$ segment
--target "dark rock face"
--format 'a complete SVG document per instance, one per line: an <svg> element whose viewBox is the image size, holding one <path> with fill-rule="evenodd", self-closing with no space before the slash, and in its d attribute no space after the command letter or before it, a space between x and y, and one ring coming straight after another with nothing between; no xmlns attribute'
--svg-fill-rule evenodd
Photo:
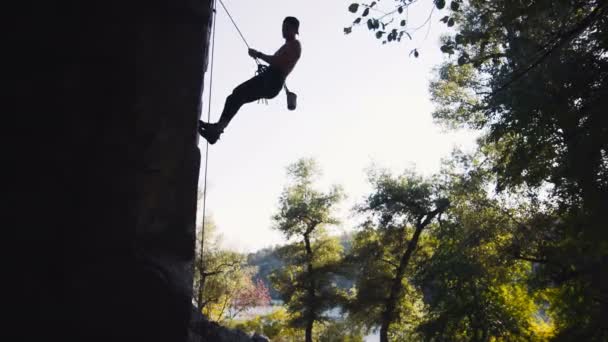
<svg viewBox="0 0 608 342"><path fill-rule="evenodd" d="M10 86L5 138L9 152L3 154L9 173L4 190L8 220L4 221L6 253L11 264L3 278L9 286L3 305L9 316L4 332L14 341L187 341L190 316L196 194L200 159L196 130L205 68L211 5L209 0L60 1L20 2L10 13L10 36L4 48L7 68L3 78Z"/></svg>

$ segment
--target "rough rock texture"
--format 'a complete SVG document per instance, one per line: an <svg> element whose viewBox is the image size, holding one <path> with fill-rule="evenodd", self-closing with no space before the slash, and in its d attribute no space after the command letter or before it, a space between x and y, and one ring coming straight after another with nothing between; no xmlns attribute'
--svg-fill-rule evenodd
<svg viewBox="0 0 608 342"><path fill-rule="evenodd" d="M2 304L9 315L2 333L11 336L6 341L186 341L190 316L196 194L200 159L196 132L206 60L210 7L210 0L105 0L101 1L45 1L13 2L6 25L10 36L4 43L4 81L9 83L9 100L3 137L10 152L2 155L9 171L3 191L8 200L8 216L3 219L5 251L12 265L6 269L3 278L9 286Z"/></svg>

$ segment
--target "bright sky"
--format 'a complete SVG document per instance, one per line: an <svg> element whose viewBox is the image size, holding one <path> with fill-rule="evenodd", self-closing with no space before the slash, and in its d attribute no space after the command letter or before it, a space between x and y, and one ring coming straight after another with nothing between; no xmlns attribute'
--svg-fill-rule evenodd
<svg viewBox="0 0 608 342"><path fill-rule="evenodd" d="M207 213L212 216L227 248L243 252L254 251L267 246L284 243L282 235L273 230L271 218L277 207L278 199L286 180L285 167L302 157L314 157L323 170L322 185L341 184L349 197L342 207L343 229L350 230L348 213L353 204L359 203L369 189L366 179L366 171L372 164L398 172L413 166L420 172L429 174L438 170L441 158L448 156L455 147L470 149L474 146L474 135L469 132L446 132L432 122L431 112L433 108L428 90L429 81L434 78L434 68L440 64L443 57L439 50L438 37L444 28L436 12L429 35L425 40L426 28L417 32L413 42L383 45L363 26L356 27L351 35L345 36L342 29L355 18L346 10L351 0L223 0L252 47L267 54L273 54L282 44L281 25L284 16L292 15L299 18L303 56L287 81L289 88L298 95L297 111L287 111L285 92L281 93L267 105L254 103L244 106L216 144L210 147L207 201ZM234 87L254 75L255 64L221 6L217 13L217 29L212 104L212 122L218 119L226 97ZM409 26L416 27L425 22L433 1L423 1L411 9ZM421 52L420 58L408 57L409 51L415 47ZM207 78L203 117L207 117L208 82ZM200 147L204 158L205 142L201 137ZM202 167L199 183L202 189L204 171Z"/></svg>

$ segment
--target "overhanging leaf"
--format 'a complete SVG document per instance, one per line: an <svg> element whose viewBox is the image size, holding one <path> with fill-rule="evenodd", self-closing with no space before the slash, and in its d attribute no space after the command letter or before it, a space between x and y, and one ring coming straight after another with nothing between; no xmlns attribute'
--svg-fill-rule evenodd
<svg viewBox="0 0 608 342"><path fill-rule="evenodd" d="M435 0L435 4L438 9L440 10L444 8L446 3L445 0Z"/></svg>
<svg viewBox="0 0 608 342"><path fill-rule="evenodd" d="M465 41L464 36L461 34L457 34L455 37L455 42L458 44L463 44Z"/></svg>
<svg viewBox="0 0 608 342"><path fill-rule="evenodd" d="M468 62L468 58L467 57L463 55L458 58L458 65L463 65L467 63Z"/></svg>

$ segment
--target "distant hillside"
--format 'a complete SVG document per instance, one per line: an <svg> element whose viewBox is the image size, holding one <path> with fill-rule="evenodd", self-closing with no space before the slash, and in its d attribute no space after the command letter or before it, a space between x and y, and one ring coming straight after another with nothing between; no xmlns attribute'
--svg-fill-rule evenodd
<svg viewBox="0 0 608 342"><path fill-rule="evenodd" d="M269 290L272 299L279 299L279 294L272 286L269 279L270 274L276 269L278 269L283 266L283 262L277 257L276 250L280 247L269 247L247 255L247 261L250 266L254 266L257 268L257 272L254 276L255 280L259 279L263 281Z"/></svg>

